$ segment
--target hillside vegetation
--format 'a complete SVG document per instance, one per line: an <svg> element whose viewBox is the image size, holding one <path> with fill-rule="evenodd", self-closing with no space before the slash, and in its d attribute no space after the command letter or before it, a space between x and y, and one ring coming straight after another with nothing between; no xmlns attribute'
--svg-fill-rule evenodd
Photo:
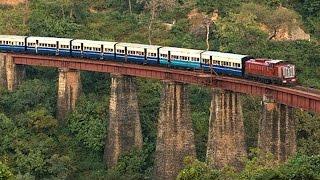
<svg viewBox="0 0 320 180"><path fill-rule="evenodd" d="M199 49L208 49L276 59L284 59L296 65L299 81L304 86L320 88L320 5L319 0L149 0L31 0L27 5L21 4L16 6L0 5L0 34L6 34L82 38L86 39L129 42ZM156 127L161 88L161 82L137 78L139 103L144 143L143 150L131 152L122 156L117 167L113 169L106 168L103 163L103 152L108 121L108 110L110 78L107 74L82 72L82 95L74 112L69 115L64 126L60 126L55 118L57 89L57 69L27 67L27 78L17 90L11 93L2 88L0 94L0 179L150 179L152 174L156 137ZM251 152L249 158L245 160L245 170L236 173L230 166L220 170L207 167L205 161L211 91L205 88L189 86L193 122L197 152L197 159L186 158L186 167L179 175L178 179L320 179L320 117L314 114L297 110L295 114L297 122L298 154L287 163L276 165L272 156L262 154L256 149L257 143L258 122L261 113L260 98L243 97L246 134L246 142ZM289 35L299 27L311 36L305 40L287 40L281 37L283 33Z"/></svg>

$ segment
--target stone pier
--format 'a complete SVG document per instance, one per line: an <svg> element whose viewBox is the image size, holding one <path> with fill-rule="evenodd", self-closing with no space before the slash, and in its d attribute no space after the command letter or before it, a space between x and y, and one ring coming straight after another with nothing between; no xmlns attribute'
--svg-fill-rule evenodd
<svg viewBox="0 0 320 180"><path fill-rule="evenodd" d="M277 104L274 100L267 98L267 96L263 97L262 117L259 123L258 146L262 151L267 152L271 152L279 162L285 162L288 158L296 153L296 141L295 126L295 122L293 112L293 108L287 106L282 104Z"/></svg>
<svg viewBox="0 0 320 180"><path fill-rule="evenodd" d="M111 75L112 80L111 85L111 89L109 111L109 117L110 115L108 130L108 134L105 147L105 154L104 156L107 167L110 168L114 167L117 163L118 159L120 155L133 149L134 148L141 149L143 144L142 134L140 120L136 87L133 77L128 76L116 75Z"/></svg>
<svg viewBox="0 0 320 180"><path fill-rule="evenodd" d="M5 87L3 88L7 88L7 83L6 68L6 58L5 54L1 54L0 52L0 86Z"/></svg>
<svg viewBox="0 0 320 180"><path fill-rule="evenodd" d="M222 168L227 165L233 166L238 170L242 168L241 158L247 156L246 149L245 140L245 136L243 118L242 107L240 98L240 94L229 91L214 89L213 92L211 104L211 110L209 122L209 130L207 148L207 161L210 166L218 168Z"/></svg>
<svg viewBox="0 0 320 180"><path fill-rule="evenodd" d="M196 156L193 130L191 118L190 107L186 85L173 82L164 82L164 89L162 93L160 108L160 112L158 122L158 128L156 149L155 156L154 175L154 179L163 179L168 180L175 179L179 172L183 167L183 161L186 156Z"/></svg>
<svg viewBox="0 0 320 180"><path fill-rule="evenodd" d="M23 79L24 79L26 75L25 71L25 67L22 65L15 65L12 57L5 54L0 54L0 85L6 88L10 91L12 91L18 87L21 83Z"/></svg>
<svg viewBox="0 0 320 180"><path fill-rule="evenodd" d="M80 70L64 69L59 69L58 93L58 94L57 105L57 119L62 120L65 118L68 113L75 109L76 105L76 102L80 94L81 88Z"/></svg>

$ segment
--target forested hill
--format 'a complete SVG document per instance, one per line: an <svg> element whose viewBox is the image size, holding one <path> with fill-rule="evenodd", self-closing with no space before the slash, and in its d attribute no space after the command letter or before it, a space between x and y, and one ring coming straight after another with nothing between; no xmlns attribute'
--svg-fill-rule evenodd
<svg viewBox="0 0 320 180"><path fill-rule="evenodd" d="M0 34L65 37L150 44L199 49L206 49L252 55L253 56L287 60L296 65L299 82L304 86L320 88L320 0L94 0L27 0L20 3L12 3L12 1L0 1ZM107 169L102 161L108 120L108 105L110 93L110 76L105 74L82 72L82 95L74 112L69 115L64 125L60 127L56 118L57 70L43 68L27 67L27 78L15 92L9 92L1 86L0 95L0 179L148 179L152 177L161 86L161 82L137 78L139 105L144 144L142 151L134 150L121 157L115 169ZM252 150L248 159L244 160L245 168L242 172L233 171L231 167L220 170L210 168L205 163L211 90L190 85L189 89L198 160L186 160L187 165L179 177L183 179L265 179L280 178L285 179L320 178L320 117L314 114L295 110L298 154L287 163L277 165L271 156L260 156L257 146L258 122L261 112L260 99L252 97L242 97L243 100L247 147Z"/></svg>

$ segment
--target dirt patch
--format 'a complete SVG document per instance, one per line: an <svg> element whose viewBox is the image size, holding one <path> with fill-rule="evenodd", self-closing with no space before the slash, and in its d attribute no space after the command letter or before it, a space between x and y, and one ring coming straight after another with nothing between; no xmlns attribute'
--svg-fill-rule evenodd
<svg viewBox="0 0 320 180"><path fill-rule="evenodd" d="M24 3L26 1L24 0L0 0L0 4L5 5L17 5L21 3Z"/></svg>

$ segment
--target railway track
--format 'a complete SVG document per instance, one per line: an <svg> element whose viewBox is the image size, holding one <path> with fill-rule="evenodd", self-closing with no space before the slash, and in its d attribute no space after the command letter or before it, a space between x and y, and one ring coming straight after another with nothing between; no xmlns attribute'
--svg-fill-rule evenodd
<svg viewBox="0 0 320 180"><path fill-rule="evenodd" d="M300 86L296 86L292 88L295 89L303 91L310 93L316 94L320 95L320 89L311 88Z"/></svg>

